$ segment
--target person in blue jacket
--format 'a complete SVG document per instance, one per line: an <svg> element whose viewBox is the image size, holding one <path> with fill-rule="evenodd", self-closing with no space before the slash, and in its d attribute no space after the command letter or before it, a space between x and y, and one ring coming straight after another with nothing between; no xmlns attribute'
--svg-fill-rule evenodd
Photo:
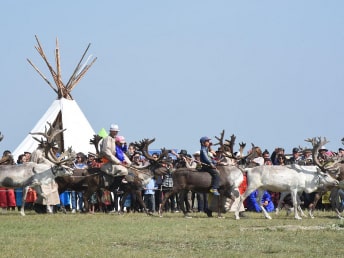
<svg viewBox="0 0 344 258"><path fill-rule="evenodd" d="M205 172L211 173L210 174L212 178L211 183L211 187L210 192L214 194L215 196L219 196L220 194L218 191L220 180L219 172L218 172L216 168L216 164L215 160L214 160L209 157L210 145L210 141L211 139L205 136L201 138L200 139L201 148L200 153L200 161L202 165L202 171L207 171Z"/></svg>
<svg viewBox="0 0 344 258"><path fill-rule="evenodd" d="M260 206L257 202L257 198L258 192L256 189L255 191L251 193L247 199L247 210L250 211L261 212L262 210ZM267 212L273 212L275 208L271 198L271 195L267 192L269 191L264 191L264 193L261 200L261 203Z"/></svg>

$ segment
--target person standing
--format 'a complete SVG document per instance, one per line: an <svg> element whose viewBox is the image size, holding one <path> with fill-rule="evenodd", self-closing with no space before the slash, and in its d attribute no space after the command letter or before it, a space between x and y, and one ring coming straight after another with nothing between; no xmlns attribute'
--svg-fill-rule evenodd
<svg viewBox="0 0 344 258"><path fill-rule="evenodd" d="M81 192L72 191L71 194L72 213L75 213L78 209L78 211L83 212L83 193ZM79 169L87 169L88 167L86 163L87 159L85 154L81 152L77 153L75 162L74 163L74 168Z"/></svg>
<svg viewBox="0 0 344 258"><path fill-rule="evenodd" d="M201 149L200 152L200 161L202 164L202 171L206 171L210 174L212 178L211 183L211 187L210 192L214 194L215 196L219 196L221 194L218 192L220 177L219 178L219 173L217 170L215 165L216 163L214 160L209 157L210 143L211 139L206 136L200 138Z"/></svg>
<svg viewBox="0 0 344 258"><path fill-rule="evenodd" d="M15 194L13 189L9 189L1 187L0 190L0 207L2 208L2 212L4 213L8 210L6 209L10 209L14 210L16 206ZM15 164L11 151L7 150L5 150L1 159L0 160L0 165L13 165Z"/></svg>
<svg viewBox="0 0 344 258"><path fill-rule="evenodd" d="M155 191L157 188L154 178L152 178L149 182L144 188L144 202L148 211L150 212L154 212L155 210Z"/></svg>
<svg viewBox="0 0 344 258"><path fill-rule="evenodd" d="M286 163L286 164L290 165L291 164L299 164L299 163L301 160L301 151L297 148L296 147L292 149L292 157L287 160Z"/></svg>

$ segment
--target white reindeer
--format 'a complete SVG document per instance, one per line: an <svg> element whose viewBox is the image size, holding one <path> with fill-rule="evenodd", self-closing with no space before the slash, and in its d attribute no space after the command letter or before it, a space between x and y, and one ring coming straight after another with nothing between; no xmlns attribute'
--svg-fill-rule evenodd
<svg viewBox="0 0 344 258"><path fill-rule="evenodd" d="M297 193L304 191L308 193L314 192L320 188L331 186L337 186L339 182L327 174L322 172L315 166L304 168L300 166L299 171L285 166L268 166L264 165L246 169L248 185L245 193L241 196L239 204L235 215L236 219L240 219L239 214L239 208L242 203L251 193L257 189L258 191L257 200L259 204L264 191L265 190L276 192L291 192L293 202L295 219L301 219L297 211L298 204L297 199ZM261 204L261 208L266 218L271 219L270 215L269 215Z"/></svg>

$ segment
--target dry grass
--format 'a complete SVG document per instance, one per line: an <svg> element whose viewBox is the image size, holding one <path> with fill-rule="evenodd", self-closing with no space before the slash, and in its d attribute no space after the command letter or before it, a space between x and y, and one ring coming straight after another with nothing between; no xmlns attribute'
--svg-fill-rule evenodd
<svg viewBox="0 0 344 258"><path fill-rule="evenodd" d="M205 214L196 213L192 219L184 219L181 214L174 214L166 213L164 217L149 217L140 213L120 215L114 214L68 214L40 215L30 211L24 218L13 212L0 215L0 226L1 230L0 241L2 246L1 251L1 257L147 257L289 257L341 257L344 250L341 242L344 236L343 225L333 212L323 212L317 211L315 219L306 218L301 221L296 221L291 217L287 217L282 213L278 216L274 215L272 220L263 219L262 214L248 213L249 217L236 221L232 213L226 214L224 219L212 218L207 218Z"/></svg>

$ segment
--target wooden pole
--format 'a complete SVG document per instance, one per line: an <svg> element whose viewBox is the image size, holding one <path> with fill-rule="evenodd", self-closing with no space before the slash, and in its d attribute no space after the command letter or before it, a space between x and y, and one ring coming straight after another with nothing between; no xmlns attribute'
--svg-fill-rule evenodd
<svg viewBox="0 0 344 258"><path fill-rule="evenodd" d="M48 84L58 95L58 90L54 88L54 87L50 82L43 74L44 73L41 73L39 69L28 59L27 60L31 65L39 74Z"/></svg>
<svg viewBox="0 0 344 258"><path fill-rule="evenodd" d="M81 63L85 56L87 52L90 47L91 43L89 43L81 58L74 71L72 75L66 85L66 88L69 90L72 83L74 79L74 78L78 72L80 68Z"/></svg>

